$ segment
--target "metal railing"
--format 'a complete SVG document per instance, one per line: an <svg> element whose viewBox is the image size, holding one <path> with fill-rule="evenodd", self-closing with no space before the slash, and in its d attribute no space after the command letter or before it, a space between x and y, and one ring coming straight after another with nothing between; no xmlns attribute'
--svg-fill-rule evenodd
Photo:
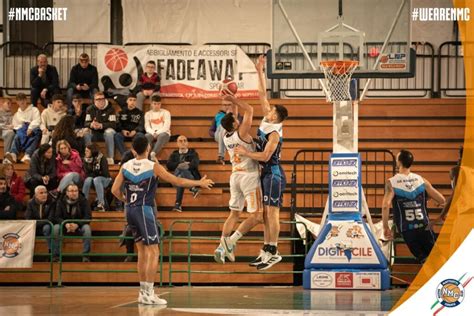
<svg viewBox="0 0 474 316"><path fill-rule="evenodd" d="M219 243L220 237L210 236L193 235L192 226L197 223L204 224L209 224L224 223L224 220L178 220L171 223L168 237L169 247L168 251L169 265L169 285L173 286L173 273L186 273L188 277L187 282L188 286L191 286L192 282L191 280L192 274L302 274L304 271L232 271L210 270L195 270L192 268L193 258L213 258L213 254L196 253L192 253L192 241L201 240L216 241L216 247ZM304 258L308 250L308 243L305 239L293 237L280 237L278 242L291 241L303 241L305 245L305 251L301 254L294 253L286 255L282 255L283 258ZM187 252L173 252L173 242L177 240L185 240L187 243ZM187 269L172 269L173 258L177 257L185 258L187 263L186 265ZM186 235L175 235L174 227L179 224L183 224L187 225ZM282 224L291 224L292 228L296 224L300 224L304 226L306 231L306 236L309 235L305 224L300 222L292 221L281 221ZM263 241L263 237L242 237L240 241Z"/></svg>
<svg viewBox="0 0 474 316"><path fill-rule="evenodd" d="M108 253L64 253L62 245L63 245L64 241L72 239L78 239L82 240L90 238L89 237L65 235L63 232L65 223L97 223L120 222L125 223L124 219L107 219L77 220L65 220L60 224L60 230L58 238L59 240L59 265L58 286L62 286L63 280L63 273L73 272L76 273L128 273L137 272L137 269L109 269L105 270L95 269L65 269L63 265L63 257L81 256L94 257L123 257L124 253L118 253L114 252ZM162 277L163 267L163 237L164 235L162 225L158 222L160 233L160 241L159 245L160 249L160 263L159 267L160 281L160 287L163 283ZM90 239L102 240L121 239L133 239L133 237L117 236L91 236ZM126 255L132 255L131 253ZM134 253L133 256L137 256Z"/></svg>
<svg viewBox="0 0 474 316"><path fill-rule="evenodd" d="M452 41L448 42L445 42L441 44L438 50L438 90L441 97L466 97L466 85L464 63L464 55L462 42L456 41ZM470 90L472 94L472 87L470 87Z"/></svg>

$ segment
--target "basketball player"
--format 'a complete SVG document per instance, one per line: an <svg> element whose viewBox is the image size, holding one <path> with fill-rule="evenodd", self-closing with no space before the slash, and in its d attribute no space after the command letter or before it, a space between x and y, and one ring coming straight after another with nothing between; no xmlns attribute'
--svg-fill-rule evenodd
<svg viewBox="0 0 474 316"><path fill-rule="evenodd" d="M190 187L199 186L206 189L210 189L213 185L213 181L204 177L199 180L190 180L183 178L178 178L168 172L160 165L147 159L151 150L148 140L144 136L140 135L135 137L132 144L135 158L130 160L123 164L114 182L112 189L112 193L125 204L125 208L127 221L133 232L138 251L138 262L137 266L140 280L140 288L138 302L142 304L158 304L162 305L168 303L163 299L158 297L154 292L154 278L157 269L159 254L158 243L159 245L159 233L156 225L154 207L158 178L177 186L184 187ZM121 188L124 183L125 187L125 195L122 193Z"/></svg>
<svg viewBox="0 0 474 316"><path fill-rule="evenodd" d="M270 105L267 99L266 92L266 77L264 71L265 60L264 56L260 56L256 65L257 72L259 77L259 97L264 117L257 132L257 152L251 152L242 146L238 147L235 151L238 155L256 160L262 163L261 180L263 191L264 217L264 245L258 257L249 264L252 266L256 266L258 270L266 270L282 260L277 249L279 232L280 232L279 212L282 205L283 192L286 186L286 179L285 174L280 164L283 130L283 126L282 122L288 117L288 111L283 105Z"/></svg>
<svg viewBox="0 0 474 316"><path fill-rule="evenodd" d="M420 263L424 263L435 243L434 233L431 229L427 212L427 201L428 197L434 199L441 208L445 205L445 199L442 194L435 189L428 181L419 175L409 171L414 159L412 153L406 150L401 150L397 156L397 163L398 173L387 181L385 188L385 193L382 208L382 216L384 235L389 240L393 238L393 233L388 225L389 213L391 206L393 210L394 222L398 230L401 234L411 252Z"/></svg>
<svg viewBox="0 0 474 316"><path fill-rule="evenodd" d="M247 157L241 157L233 152L237 146L242 147L251 152L255 151L255 145L250 133L253 117L253 107L248 104L230 95L223 98L224 100L232 102L234 109L222 118L221 123L226 132L223 139L226 148L229 153L232 166L232 173L230 179L230 191L231 195L229 203L230 213L224 224L220 244L215 251L215 261L219 263L225 263L225 256L233 263L235 260L234 250L238 240L255 226L263 222L263 209L261 205L261 188L258 162ZM250 216L242 222L234 233L230 235L242 212L245 203ZM238 107L244 111L243 121L240 125L237 117Z"/></svg>

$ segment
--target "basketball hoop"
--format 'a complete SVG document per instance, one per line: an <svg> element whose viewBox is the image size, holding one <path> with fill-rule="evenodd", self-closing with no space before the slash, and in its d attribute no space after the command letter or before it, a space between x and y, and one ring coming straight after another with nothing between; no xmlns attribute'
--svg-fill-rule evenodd
<svg viewBox="0 0 474 316"><path fill-rule="evenodd" d="M359 62L354 60L331 60L329 61L321 61L320 66L323 71L325 76L326 92L326 97L328 102L343 101L351 100L350 89L350 83L351 77L353 73L358 66Z"/></svg>

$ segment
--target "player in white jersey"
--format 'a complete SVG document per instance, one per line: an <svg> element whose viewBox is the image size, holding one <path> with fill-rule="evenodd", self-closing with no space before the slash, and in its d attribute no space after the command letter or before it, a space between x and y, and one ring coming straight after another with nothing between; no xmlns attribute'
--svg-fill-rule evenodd
<svg viewBox="0 0 474 316"><path fill-rule="evenodd" d="M434 199L441 208L445 203L445 199L442 194L435 189L426 179L409 171L414 159L412 153L406 150L401 150L397 157L397 165L399 172L387 181L385 188L385 193L382 206L382 216L384 235L385 239L393 239L393 233L388 225L389 213L391 206L393 211L394 222L398 230L404 239L408 247L412 253L420 263L424 263L435 243L434 233L431 228L430 222L427 211L427 201L428 197Z"/></svg>
<svg viewBox="0 0 474 316"><path fill-rule="evenodd" d="M249 134L253 118L253 108L248 104L231 96L226 96L224 99L233 103L233 113L227 113L221 120L222 127L227 131L224 137L224 142L231 159L232 167L232 173L230 179L230 193L231 195L229 203L230 213L224 224L220 244L215 251L215 261L219 263L225 263L225 256L231 261L235 261L234 249L237 242L240 238L258 224L263 222L263 212L261 204L262 200L260 182L259 167L257 162L247 157L241 157L233 151L239 146L245 147L248 151L255 151L255 145L252 138ZM231 235L233 229L238 221L245 204L250 216L240 224L235 232ZM243 121L240 125L237 116L237 110L236 105L244 111Z"/></svg>
<svg viewBox="0 0 474 316"><path fill-rule="evenodd" d="M169 173L160 165L147 159L151 150L148 140L143 136L135 136L132 146L135 158L130 160L123 164L112 186L112 193L120 200L125 203L125 209L128 226L132 229L138 252L138 261L137 265L140 283L140 289L138 303L151 305L158 304L163 305L167 303L164 299L158 297L154 292L153 285L159 259L159 234L155 220L156 216L154 209L158 178L180 187L195 187L199 186L206 189L210 189L214 182L205 176L199 180L190 180L183 178L179 178ZM125 196L121 189L123 184L125 188Z"/></svg>

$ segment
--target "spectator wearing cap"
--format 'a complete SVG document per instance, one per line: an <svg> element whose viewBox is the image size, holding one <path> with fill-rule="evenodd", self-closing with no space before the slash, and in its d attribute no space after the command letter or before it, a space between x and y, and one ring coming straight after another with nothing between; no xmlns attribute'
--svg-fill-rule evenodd
<svg viewBox="0 0 474 316"><path fill-rule="evenodd" d="M59 82L59 76L56 67L48 64L47 56L44 54L40 54L37 58L37 65L31 68L30 73L31 95L31 103L36 107L38 99L41 99L41 103L45 108L50 102L50 98L55 94L60 93Z"/></svg>
<svg viewBox="0 0 474 316"><path fill-rule="evenodd" d="M142 111L136 107L136 95L130 94L127 99L127 107L118 113L118 123L117 132L114 136L115 145L121 156L125 153L126 149L124 143L125 140L131 141L136 135L143 135L144 131L144 115Z"/></svg>
<svg viewBox="0 0 474 316"><path fill-rule="evenodd" d="M71 110L73 106L72 103L74 93L75 94L80 94L84 98L88 98L93 99L94 94L99 91L98 82L98 73L97 68L90 63L90 59L88 54L82 53L79 57L79 63L73 66L70 72L70 74L67 92L67 101Z"/></svg>
<svg viewBox="0 0 474 316"><path fill-rule="evenodd" d="M150 98L151 96L159 93L160 87L161 78L156 71L156 65L154 61L148 61L145 68L145 71L139 79L139 87L140 91L137 95L137 108L143 111L143 104L146 98Z"/></svg>

